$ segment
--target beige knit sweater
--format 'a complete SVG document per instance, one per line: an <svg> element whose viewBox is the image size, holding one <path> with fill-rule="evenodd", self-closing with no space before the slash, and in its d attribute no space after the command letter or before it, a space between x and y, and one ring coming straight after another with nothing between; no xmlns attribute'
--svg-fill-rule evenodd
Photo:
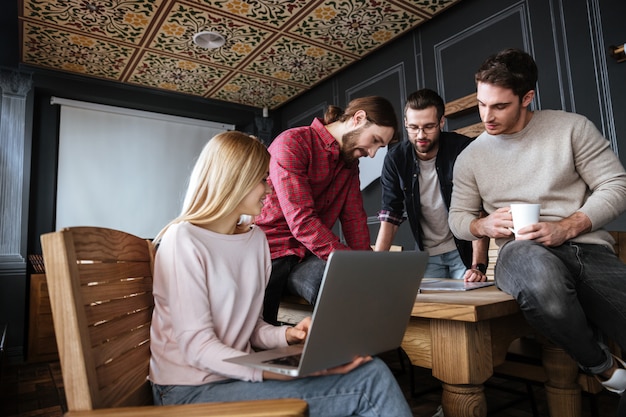
<svg viewBox="0 0 626 417"><path fill-rule="evenodd" d="M572 240L583 243L593 243L611 246L614 240L602 227L626 210L626 172L608 142L588 119L577 114L551 110L535 111L528 125L516 134L492 136L485 132L467 147L457 159L454 172L454 184L449 219L451 229L458 238L466 240L475 240L469 229L471 221L476 218L482 205L487 214L513 203L541 203L540 221L559 221L579 211L587 215L592 223L592 231Z"/></svg>

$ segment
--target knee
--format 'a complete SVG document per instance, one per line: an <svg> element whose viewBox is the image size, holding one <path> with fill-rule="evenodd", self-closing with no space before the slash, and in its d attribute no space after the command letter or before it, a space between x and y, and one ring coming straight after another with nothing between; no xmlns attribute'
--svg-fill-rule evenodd
<svg viewBox="0 0 626 417"><path fill-rule="evenodd" d="M512 241L503 246L498 255L496 266L496 279L506 280L521 276L526 281L537 279L537 285L547 276L562 272L563 266L561 261L544 246L538 243L531 241Z"/></svg>
<svg viewBox="0 0 626 417"><path fill-rule="evenodd" d="M539 257L545 250L544 246L533 241L523 241L515 240L505 244L500 250L498 256L497 261L499 265L516 264L529 264L528 260Z"/></svg>
<svg viewBox="0 0 626 417"><path fill-rule="evenodd" d="M390 378L396 380L386 364L379 358L375 357L369 362L361 367L364 373L373 381L377 383L381 383L386 381L390 379Z"/></svg>
<svg viewBox="0 0 626 417"><path fill-rule="evenodd" d="M561 291L564 280L557 278L568 274L562 262L543 245L530 241L513 241L508 243L500 250L495 270L495 276L498 287L514 296L521 291L527 290L539 296L544 294L548 295L556 291Z"/></svg>

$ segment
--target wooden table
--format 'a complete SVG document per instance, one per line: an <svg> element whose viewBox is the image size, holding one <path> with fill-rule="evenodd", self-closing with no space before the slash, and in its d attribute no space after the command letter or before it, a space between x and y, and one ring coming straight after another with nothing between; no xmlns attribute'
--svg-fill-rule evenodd
<svg viewBox="0 0 626 417"><path fill-rule="evenodd" d="M432 369L432 375L443 383L442 406L446 417L487 416L487 405L482 384L493 375L494 368L504 362L507 350L513 340L533 333L523 317L516 301L510 296L493 287L463 292L427 292L418 295L402 345L413 365ZM547 375L546 392L551 416L581 416L580 386L576 382L578 371L575 363L563 350L553 347L544 347L544 367Z"/></svg>

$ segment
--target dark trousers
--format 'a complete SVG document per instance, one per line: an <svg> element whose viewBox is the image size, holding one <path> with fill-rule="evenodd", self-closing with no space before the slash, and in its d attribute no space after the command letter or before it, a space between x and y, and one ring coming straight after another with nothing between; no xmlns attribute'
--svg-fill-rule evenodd
<svg viewBox="0 0 626 417"><path fill-rule="evenodd" d="M289 293L301 296L314 306L321 283L326 262L313 255L308 256L301 261L296 255L290 255L272 260L272 270L269 282L265 290L264 309L263 316L265 321L272 324L278 324L277 319L278 311L281 299L283 295Z"/></svg>

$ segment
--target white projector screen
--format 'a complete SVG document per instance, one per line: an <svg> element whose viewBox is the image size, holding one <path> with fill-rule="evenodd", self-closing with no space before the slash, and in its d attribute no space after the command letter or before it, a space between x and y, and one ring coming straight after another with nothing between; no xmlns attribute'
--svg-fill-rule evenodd
<svg viewBox="0 0 626 417"><path fill-rule="evenodd" d="M56 229L73 226L103 226L128 232L143 238L154 238L163 226L179 214L187 185L188 177L201 150L208 140L220 131L233 130L234 126L161 114L133 110L56 98L52 98L52 104L61 104L56 211Z"/></svg>

